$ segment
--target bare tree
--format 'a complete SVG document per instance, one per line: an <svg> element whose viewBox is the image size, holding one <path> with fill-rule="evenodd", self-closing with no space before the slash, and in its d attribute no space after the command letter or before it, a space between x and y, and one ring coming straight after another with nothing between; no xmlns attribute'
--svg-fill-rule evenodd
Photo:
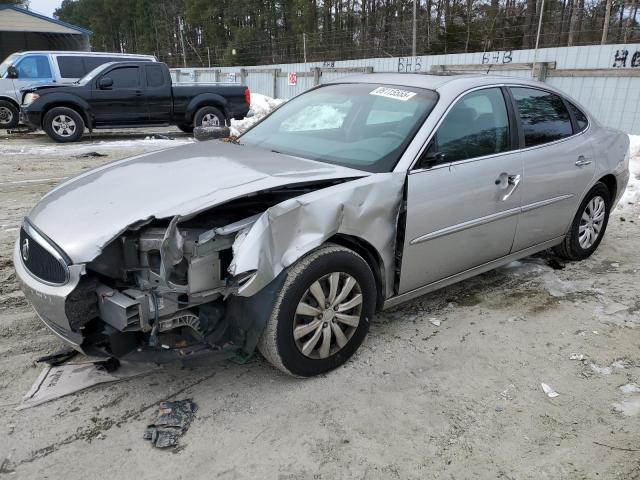
<svg viewBox="0 0 640 480"><path fill-rule="evenodd" d="M602 34L601 44L606 44L607 40L610 18L612 4L612 0L607 0L606 5L605 15Z"/></svg>
<svg viewBox="0 0 640 480"><path fill-rule="evenodd" d="M567 43L568 46L573 46L577 30L578 30L579 7L579 0L573 0L570 20L568 36Z"/></svg>

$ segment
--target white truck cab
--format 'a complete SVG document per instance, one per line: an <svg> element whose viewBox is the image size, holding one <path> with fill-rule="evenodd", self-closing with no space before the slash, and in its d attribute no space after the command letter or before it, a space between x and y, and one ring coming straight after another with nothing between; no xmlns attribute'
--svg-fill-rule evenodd
<svg viewBox="0 0 640 480"><path fill-rule="evenodd" d="M15 128L19 122L19 111L21 100L20 88L39 83L72 83L102 64L117 61L158 61L154 56L95 52L45 51L29 51L15 53L6 58L0 65L0 129L8 129Z"/></svg>

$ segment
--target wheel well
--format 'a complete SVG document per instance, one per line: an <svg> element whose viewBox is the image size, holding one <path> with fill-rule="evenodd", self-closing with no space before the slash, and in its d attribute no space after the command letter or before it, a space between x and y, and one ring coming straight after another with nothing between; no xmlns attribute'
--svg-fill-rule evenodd
<svg viewBox="0 0 640 480"><path fill-rule="evenodd" d="M228 119L229 117L227 110L223 104L214 100L207 100L197 105L197 107L193 110L193 114L191 116L191 122L192 124L198 111L203 108L208 107L212 107L216 108L221 111L224 117Z"/></svg>
<svg viewBox="0 0 640 480"><path fill-rule="evenodd" d="M382 260L374 247L366 241L360 238L349 235L341 234L337 234L329 239L328 241L350 249L359 254L368 264L374 276L377 292L376 307L379 311L384 303L385 293L385 285L384 266Z"/></svg>
<svg viewBox="0 0 640 480"><path fill-rule="evenodd" d="M615 176L611 174L608 174L600 179L599 182L603 183L606 186L610 193L612 202L615 198L617 193L617 182Z"/></svg>
<svg viewBox="0 0 640 480"><path fill-rule="evenodd" d="M15 99L8 97L0 97L0 101L6 101L12 104L19 110L20 110L20 105L15 100Z"/></svg>
<svg viewBox="0 0 640 480"><path fill-rule="evenodd" d="M54 108L63 107L69 108L77 112L82 118L85 124L85 128L92 128L88 121L87 115L83 108L75 104L62 102L63 103L56 103L47 107L42 114L41 121L44 122L44 119L49 112Z"/></svg>

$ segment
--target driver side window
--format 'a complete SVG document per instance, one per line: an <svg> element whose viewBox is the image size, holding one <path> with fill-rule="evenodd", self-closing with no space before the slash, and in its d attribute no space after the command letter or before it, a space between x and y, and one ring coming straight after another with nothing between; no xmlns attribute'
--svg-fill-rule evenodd
<svg viewBox="0 0 640 480"><path fill-rule="evenodd" d="M19 79L23 80L36 79L51 79L52 77L49 61L47 57L43 55L32 55L24 58L18 63L16 67L18 71Z"/></svg>
<svg viewBox="0 0 640 480"><path fill-rule="evenodd" d="M435 138L438 153L443 155L443 161L448 162L469 159L499 153L509 150L509 124L508 115L503 95L499 88L489 88L470 93L457 102L447 115L437 131Z"/></svg>

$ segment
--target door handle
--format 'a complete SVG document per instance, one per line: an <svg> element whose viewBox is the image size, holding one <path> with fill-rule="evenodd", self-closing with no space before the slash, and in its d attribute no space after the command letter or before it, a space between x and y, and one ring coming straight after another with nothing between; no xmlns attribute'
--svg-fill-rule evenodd
<svg viewBox="0 0 640 480"><path fill-rule="evenodd" d="M580 166L579 167L588 165L592 163L592 161L588 160L583 156L581 155L575 163L576 166Z"/></svg>
<svg viewBox="0 0 640 480"><path fill-rule="evenodd" d="M508 175L507 180L507 190L504 194L500 200L505 201L510 197L520 184L521 180L521 174L517 174L515 175Z"/></svg>

